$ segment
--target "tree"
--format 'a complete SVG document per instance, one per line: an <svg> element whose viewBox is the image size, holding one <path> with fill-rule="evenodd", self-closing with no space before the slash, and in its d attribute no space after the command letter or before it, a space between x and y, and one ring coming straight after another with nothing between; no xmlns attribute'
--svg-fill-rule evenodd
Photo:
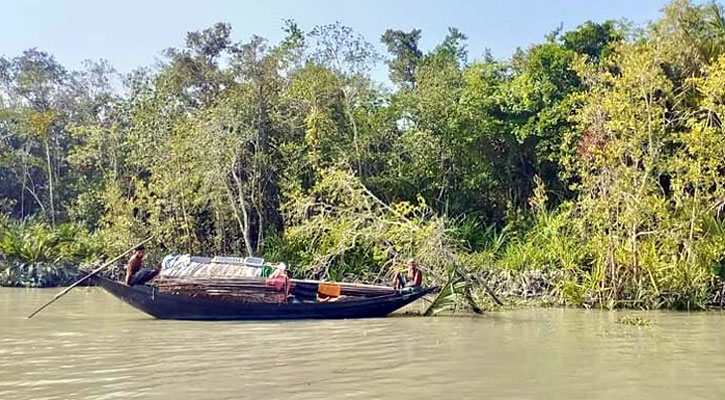
<svg viewBox="0 0 725 400"><path fill-rule="evenodd" d="M38 207L47 212L47 217L55 225L56 213L56 201L54 179L60 167L58 162L53 162L53 153L58 146L62 146L67 138L63 132L62 111L58 109L68 78L68 73L54 58L46 53L31 49L11 61L4 60L2 70L2 79L3 97L6 103L13 111L6 113L6 133L15 139L9 143L12 149L20 152L20 159L22 163L22 172L16 170L16 174L22 176L22 186L20 190L20 214L26 214L24 194L27 190L35 200ZM39 184L45 184L47 191L47 209L34 181L38 178L30 164L30 157L38 157L37 152L41 146L45 165L45 181Z"/></svg>
<svg viewBox="0 0 725 400"><path fill-rule="evenodd" d="M389 29L381 36L381 42L386 45L388 51L394 58L387 62L390 70L390 78L392 82L398 85L402 88L410 88L415 86L415 73L418 61L422 58L422 53L417 46L421 36L421 30L415 28L409 32Z"/></svg>
<svg viewBox="0 0 725 400"><path fill-rule="evenodd" d="M189 107L200 108L213 102L224 86L229 84L228 79L218 65L221 58L232 49L230 36L232 27L226 23L218 23L211 27L199 32L191 32L187 34L185 48L180 50L171 48L165 51L165 55L170 60L159 83L165 86Z"/></svg>
<svg viewBox="0 0 725 400"><path fill-rule="evenodd" d="M360 35L356 35L351 28L337 24L316 26L309 35L316 43L316 48L311 57L314 61L336 73L340 82L340 90L342 94L342 106L351 130L358 173L363 174L364 170L361 161L362 157L358 126L353 110L360 105L359 103L366 100L371 89L368 74L370 70L379 57L375 51L373 46Z"/></svg>
<svg viewBox="0 0 725 400"><path fill-rule="evenodd" d="M504 96L512 130L520 143L520 151L524 164L530 166L527 175L530 183L534 175L541 177L548 188L556 193L561 200L573 197L567 185L578 179L567 166L575 156L578 133L569 120L579 106L574 95L586 90L574 66L578 57L585 57L596 65L602 57L607 56L622 37L613 21L608 21L601 24L588 22L580 26L575 30L561 34L557 31L551 34L545 43L536 45L524 52L520 50L512 60L514 76L507 85ZM528 193L532 188L529 184L523 193Z"/></svg>

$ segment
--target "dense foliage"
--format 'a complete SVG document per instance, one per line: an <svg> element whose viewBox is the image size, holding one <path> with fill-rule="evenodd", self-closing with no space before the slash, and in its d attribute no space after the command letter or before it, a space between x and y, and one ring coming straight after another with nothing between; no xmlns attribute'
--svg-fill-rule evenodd
<svg viewBox="0 0 725 400"><path fill-rule="evenodd" d="M292 20L284 24L285 38L277 44L256 36L247 41L235 42L228 23L187 34L185 48L165 50L163 64L155 69L142 68L118 81L116 72L105 63L89 63L84 71L67 71L49 54L33 49L13 58L0 58L0 211L8 217L2 225L3 270L40 225L50 236L71 228L82 244L70 259L92 261L94 255L116 253L151 233L157 241L152 253L252 254L290 261L296 274L319 278L387 281L409 256L421 260L432 283L448 284L447 294L474 305L492 269L525 276L528 270L557 278L547 283L558 301L587 305L649 307L699 307L716 297L725 274L725 73L725 21L719 4L697 5L681 0L668 4L659 20L642 29L613 21L585 23L571 32L553 31L542 43L517 51L509 60L494 60L489 54L469 62L465 35L454 27L432 51L419 48L422 31L387 30L380 38L389 54L383 58L368 41L338 23L303 32ZM385 59L395 90L387 89L369 78L372 67ZM30 255L21 260L30 265L38 261Z"/></svg>

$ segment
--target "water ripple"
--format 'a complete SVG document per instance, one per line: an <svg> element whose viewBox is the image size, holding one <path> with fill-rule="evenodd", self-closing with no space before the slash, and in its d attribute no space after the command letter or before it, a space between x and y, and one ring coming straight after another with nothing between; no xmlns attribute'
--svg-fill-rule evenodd
<svg viewBox="0 0 725 400"><path fill-rule="evenodd" d="M718 313L687 314L666 312L642 314L656 323L648 328L616 325L617 313L571 310L525 310L474 317L438 318L397 318L339 321L247 322L201 322L153 320L95 288L71 292L63 300L30 321L22 317L58 291L0 288L0 399L133 399L203 398L210 399L261 398L309 399L442 398L600 399L625 398L722 398L725 394L721 381L725 370L725 341L721 332L725 317Z"/></svg>

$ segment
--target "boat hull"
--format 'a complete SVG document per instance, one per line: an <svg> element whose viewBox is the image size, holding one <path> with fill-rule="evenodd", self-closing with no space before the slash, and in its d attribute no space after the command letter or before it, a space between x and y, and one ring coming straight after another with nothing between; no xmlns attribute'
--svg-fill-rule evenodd
<svg viewBox="0 0 725 400"><path fill-rule="evenodd" d="M410 293L398 293L376 297L356 299L334 302L308 303L242 303L219 301L209 299L193 298L185 295L160 292L153 287L144 285L131 286L100 276L92 276L91 281L128 304L150 315L160 319L191 320L275 320L298 319L338 319L383 317L436 290L433 287Z"/></svg>

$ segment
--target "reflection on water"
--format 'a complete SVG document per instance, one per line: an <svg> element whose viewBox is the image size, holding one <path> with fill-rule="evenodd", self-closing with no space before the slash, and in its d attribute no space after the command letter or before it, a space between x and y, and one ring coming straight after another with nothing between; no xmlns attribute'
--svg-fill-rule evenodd
<svg viewBox="0 0 725 400"><path fill-rule="evenodd" d="M483 317L399 318L338 321L253 322L193 322L153 320L96 288L78 288L30 321L23 317L59 290L0 288L0 399L126 399L130 398L173 399L277 398L292 399L390 398L401 399L455 398L578 399L721 399L725 397L725 315L716 312L694 314L661 312L639 315L653 320L654 326L639 328L614 323L623 313L553 309L534 309L489 314Z"/></svg>

